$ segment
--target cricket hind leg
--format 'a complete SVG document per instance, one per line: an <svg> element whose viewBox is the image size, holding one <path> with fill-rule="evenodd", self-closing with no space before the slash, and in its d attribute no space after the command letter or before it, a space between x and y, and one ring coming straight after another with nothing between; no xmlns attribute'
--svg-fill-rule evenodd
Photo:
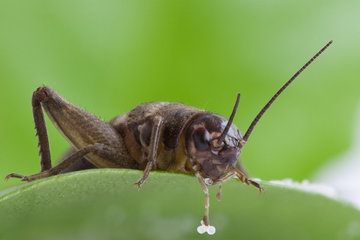
<svg viewBox="0 0 360 240"><path fill-rule="evenodd" d="M28 176L24 176L16 173L12 173L6 176L5 180L12 178L19 178L23 181L28 181L28 182L43 178L53 176L62 173L67 170L71 169L72 165L78 161L84 158L87 154L92 153L102 157L111 158L116 154L116 151L107 146L103 144L94 144L77 151L75 151L54 167L36 174Z"/></svg>
<svg viewBox="0 0 360 240"><path fill-rule="evenodd" d="M41 171L45 171L51 168L51 161L49 144L46 126L45 124L44 115L42 110L41 103L48 100L49 96L47 92L43 90L45 88L40 87L33 93L32 98L32 106L34 122L35 124L36 134L38 138L38 143L40 159Z"/></svg>
<svg viewBox="0 0 360 240"><path fill-rule="evenodd" d="M86 158L82 158L76 161L68 167L61 171L60 174L72 172L84 170L91 169L96 169L96 166L95 166L89 162Z"/></svg>
<svg viewBox="0 0 360 240"><path fill-rule="evenodd" d="M41 172L47 171L47 170L51 169L51 161L49 144L46 126L45 124L44 115L42 109L41 102L46 101L49 97L47 92L43 91L43 87L39 87L36 91L33 92L32 99L32 105L33 115L36 133L36 135L38 138L38 142L39 152L40 158ZM5 177L5 180L12 178L16 178L25 179L25 176L15 173L11 173Z"/></svg>
<svg viewBox="0 0 360 240"><path fill-rule="evenodd" d="M97 168L84 157L76 161L66 168L60 172L60 174L78 171ZM65 160L71 155L77 151L73 148L71 148L60 158L59 163Z"/></svg>
<svg viewBox="0 0 360 240"><path fill-rule="evenodd" d="M121 167L132 166L132 160L126 153L122 138L118 134L109 124L89 113L79 108L67 101L51 89L45 86L39 88L33 93L32 102L35 127L39 142L41 170L40 173L29 176L25 176L14 173L8 175L6 179L13 177L20 178L24 181L29 181L58 174L64 171L73 164L82 159L86 154L91 153L86 158L91 158L93 164L99 167ZM51 168L51 163L48 137L43 112L45 111L57 129L64 135L72 146L76 146L77 151L53 168Z"/></svg>
<svg viewBox="0 0 360 240"><path fill-rule="evenodd" d="M42 102L46 102L50 97L48 92L47 92L45 87L39 87L33 92L32 99L32 107L34 123L35 125L36 135L38 138L38 143L40 159L41 171L42 172L52 168L50 151L48 137L44 116L41 104Z"/></svg>

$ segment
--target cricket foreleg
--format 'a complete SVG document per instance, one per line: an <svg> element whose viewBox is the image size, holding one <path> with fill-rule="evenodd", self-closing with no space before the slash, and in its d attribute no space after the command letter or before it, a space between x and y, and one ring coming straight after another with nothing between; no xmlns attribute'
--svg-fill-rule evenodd
<svg viewBox="0 0 360 240"><path fill-rule="evenodd" d="M197 171L196 176L197 178L205 195L205 201L204 206L205 204L205 210L203 220L203 222L205 226L209 226L209 209L210 205L209 194L208 188L205 182L199 173Z"/></svg>
<svg viewBox="0 0 360 240"><path fill-rule="evenodd" d="M161 129L162 127L163 119L160 115L159 117L156 117L153 126L151 133L149 148L150 150L148 156L148 161L146 167L145 167L143 175L138 182L134 183L138 186L139 189L149 175L150 172L155 162L157 157L157 153Z"/></svg>
<svg viewBox="0 0 360 240"><path fill-rule="evenodd" d="M236 175L235 172L230 172L228 175L216 182L216 184L219 184L219 187L218 192L216 196L216 198L219 202L221 200L222 194L222 183L223 183L234 177Z"/></svg>
<svg viewBox="0 0 360 240"><path fill-rule="evenodd" d="M203 218L201 222L201 224L197 229L198 233L202 234L206 232L210 235L212 235L214 234L216 230L215 227L210 225L209 216L210 199L209 198L209 191L206 183L198 171L195 174L200 184L202 189L205 194L205 201L204 206L205 204L205 210Z"/></svg>
<svg viewBox="0 0 360 240"><path fill-rule="evenodd" d="M259 183L258 183L254 181L249 179L246 173L244 173L241 169L236 166L235 169L235 174L238 179L242 182L247 184L248 185L252 185L256 187L261 192L265 191L264 190Z"/></svg>
<svg viewBox="0 0 360 240"><path fill-rule="evenodd" d="M107 146L103 144L94 144L89 146L75 152L69 156L57 165L54 167L36 174L28 176L24 176L19 174L13 173L9 174L5 179L14 178L21 178L22 181L31 181L56 175L60 173L67 168L72 164L85 156L90 153L92 153L99 156L107 158L112 158L116 155L116 151L110 147Z"/></svg>

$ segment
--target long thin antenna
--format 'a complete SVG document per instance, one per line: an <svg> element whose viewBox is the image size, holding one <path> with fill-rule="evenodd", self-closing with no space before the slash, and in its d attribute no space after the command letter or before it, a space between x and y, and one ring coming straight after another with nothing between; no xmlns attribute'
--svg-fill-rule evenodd
<svg viewBox="0 0 360 240"><path fill-rule="evenodd" d="M242 139L242 145L244 145L248 139L252 132L255 126L262 116L271 105L276 99L290 84L296 77L312 63L315 59L331 45L333 41L329 41L325 46L310 59L307 63L290 78L275 94L264 107L260 111L252 122Z"/></svg>
<svg viewBox="0 0 360 240"><path fill-rule="evenodd" d="M217 143L221 144L224 141L225 137L227 134L229 130L235 116L238 106L240 98L240 93L238 93L237 96L235 104L233 110L226 126L224 130L220 136L217 140Z"/></svg>

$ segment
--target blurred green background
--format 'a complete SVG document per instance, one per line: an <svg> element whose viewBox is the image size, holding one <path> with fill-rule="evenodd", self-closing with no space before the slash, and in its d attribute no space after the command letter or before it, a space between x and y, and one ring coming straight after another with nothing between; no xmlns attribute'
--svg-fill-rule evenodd
<svg viewBox="0 0 360 240"><path fill-rule="evenodd" d="M229 117L238 91L242 94L241 101L235 123L244 133L252 119L277 89L329 40L334 40L334 44L283 94L259 123L242 154L243 162L252 176L264 179L278 179L290 177L298 180L311 177L330 157L346 150L349 145L352 134L354 114L359 97L360 21L360 2L355 0L345 1L336 0L320 1L286 1L182 0L176 1L156 0L146 1L138 0L120 1L66 0L60 1L44 0L30 1L0 0L0 98L1 106L0 129L0 177L12 172L31 174L39 171L39 158L32 117L31 102L32 92L42 84L50 86L70 101L106 120L128 111L139 103L151 101L171 101L182 102ZM54 162L69 146L54 127L48 124L52 157ZM7 188L20 182L12 179L7 183L0 181L0 189Z"/></svg>

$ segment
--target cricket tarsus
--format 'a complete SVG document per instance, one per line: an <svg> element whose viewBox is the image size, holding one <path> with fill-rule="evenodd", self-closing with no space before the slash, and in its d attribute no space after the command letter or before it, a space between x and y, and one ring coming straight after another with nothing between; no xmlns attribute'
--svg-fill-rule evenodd
<svg viewBox="0 0 360 240"><path fill-rule="evenodd" d="M259 192L264 192L264 190L259 183L256 182L248 179L247 182L248 185L252 185L256 187L257 189L258 187Z"/></svg>
<svg viewBox="0 0 360 240"><path fill-rule="evenodd" d="M269 101L261 110L258 114L254 119L246 132L242 139L245 144L251 134L255 126L262 116L271 105L284 90L296 79L298 75L308 67L315 59L331 45L333 41L330 41L318 52L302 67L281 87Z"/></svg>
<svg viewBox="0 0 360 240"><path fill-rule="evenodd" d="M28 176L24 176L19 174L14 173L10 174L5 178L6 180L10 178L21 178L22 181L32 181L43 178L56 175L60 173L60 172L68 167L76 161L83 158L85 156L90 153L93 153L97 155L108 156L114 155L113 154L112 149L111 149L103 144L94 144L75 152L59 163L59 164L52 168L33 175Z"/></svg>
<svg viewBox="0 0 360 240"><path fill-rule="evenodd" d="M10 178L18 178L22 180L22 181L26 181L25 178L25 176L15 173L12 173L10 174L5 177L5 181L6 181Z"/></svg>

